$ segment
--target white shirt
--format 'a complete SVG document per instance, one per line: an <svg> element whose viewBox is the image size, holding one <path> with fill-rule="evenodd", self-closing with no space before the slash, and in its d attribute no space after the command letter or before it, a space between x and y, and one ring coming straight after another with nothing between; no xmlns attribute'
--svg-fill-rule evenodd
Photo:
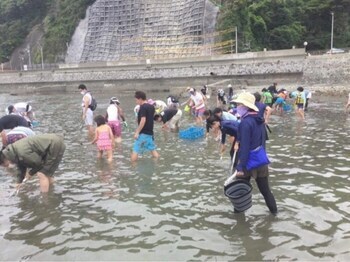
<svg viewBox="0 0 350 262"><path fill-rule="evenodd" d="M237 121L238 120L237 117L230 113L225 111L223 111L222 114L222 119L225 120Z"/></svg>
<svg viewBox="0 0 350 262"><path fill-rule="evenodd" d="M31 111L32 108L29 104L28 109L28 111L26 111L28 103L24 102L20 102L15 104L14 103L14 107L18 113L23 113Z"/></svg>
<svg viewBox="0 0 350 262"><path fill-rule="evenodd" d="M204 108L205 106L202 94L198 93L200 92L195 92L195 94L190 96L193 101L197 110L200 109Z"/></svg>
<svg viewBox="0 0 350 262"><path fill-rule="evenodd" d="M82 101L82 106L83 108L85 106L84 99L86 95L89 99L89 106L91 103L92 97L90 93L91 92L88 92L84 94Z"/></svg>
<svg viewBox="0 0 350 262"><path fill-rule="evenodd" d="M159 113L164 111L167 107L167 104L161 100L156 100L154 106L157 111L159 111Z"/></svg>
<svg viewBox="0 0 350 262"><path fill-rule="evenodd" d="M119 119L118 107L114 104L110 104L107 109L108 119L108 121L118 121Z"/></svg>
<svg viewBox="0 0 350 262"><path fill-rule="evenodd" d="M35 135L35 134L33 130L27 127L19 126L12 129L12 130L7 133L7 135L14 134L18 135L18 134L26 136L26 137Z"/></svg>

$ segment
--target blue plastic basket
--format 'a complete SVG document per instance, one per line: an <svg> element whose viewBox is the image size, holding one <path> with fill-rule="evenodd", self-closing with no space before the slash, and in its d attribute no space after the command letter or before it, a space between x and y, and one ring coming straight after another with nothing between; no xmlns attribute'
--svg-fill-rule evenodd
<svg viewBox="0 0 350 262"><path fill-rule="evenodd" d="M41 124L38 122L40 121L35 120L31 121L31 124L33 128L37 127Z"/></svg>
<svg viewBox="0 0 350 262"><path fill-rule="evenodd" d="M187 139L192 140L200 138L204 136L205 134L205 129L202 127L189 127L188 129L182 130L179 133L179 137L183 139Z"/></svg>
<svg viewBox="0 0 350 262"><path fill-rule="evenodd" d="M284 111L288 112L292 110L292 106L289 104L283 104L282 108L283 108Z"/></svg>

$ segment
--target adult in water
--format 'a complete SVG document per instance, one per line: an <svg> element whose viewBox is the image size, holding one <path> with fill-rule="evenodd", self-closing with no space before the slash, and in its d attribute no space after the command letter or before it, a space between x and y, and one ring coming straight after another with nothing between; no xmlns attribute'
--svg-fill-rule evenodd
<svg viewBox="0 0 350 262"><path fill-rule="evenodd" d="M19 172L17 175L17 183L16 187L18 191L21 185L27 174L27 169L29 170L27 179L36 174L38 175L41 192L46 194L49 190L50 186L53 182L53 176L59 165L63 156L65 149L65 145L62 137L54 134L42 134L21 139L12 144L8 145L7 147L0 151L0 166L9 167L11 163L17 165Z"/></svg>
<svg viewBox="0 0 350 262"><path fill-rule="evenodd" d="M154 122L154 118L155 110L154 106L149 104L146 99L146 94L142 91L136 91L134 96L136 104L140 106L138 112L137 119L138 125L135 131L134 136L135 141L134 144L133 151L131 155L131 161L136 161L139 155L146 151L150 152L154 158L159 158L159 154L156 150L156 146L154 142L153 132Z"/></svg>
<svg viewBox="0 0 350 262"><path fill-rule="evenodd" d="M349 94L347 104L346 103L345 110L348 112L350 112L349 108L350 110L350 92Z"/></svg>
<svg viewBox="0 0 350 262"><path fill-rule="evenodd" d="M83 96L82 103L82 119L84 122L87 128L89 137L92 138L94 134L93 119L93 112L90 106L92 101L92 97L91 93L87 90L87 88L84 84L80 84L78 87L78 89Z"/></svg>
<svg viewBox="0 0 350 262"><path fill-rule="evenodd" d="M255 96L247 92L246 92L238 95L238 97L232 101L237 104L237 109L238 113L241 117L241 121L238 128L238 139L237 137L238 144L236 147L238 150L238 163L236 167L237 172L236 177L250 181L252 176L255 180L259 189L265 200L267 206L272 214L277 214L277 207L275 199L270 189L268 178L269 174L268 164L263 164L248 170L248 163L250 158L251 152L261 147L265 147L266 138L265 123L263 118L259 116L259 110L255 104Z"/></svg>
<svg viewBox="0 0 350 262"><path fill-rule="evenodd" d="M7 144L7 135L5 130L10 129L12 129L19 126L28 127L29 127L29 124L27 120L23 117L19 115L11 114L7 115L6 115L0 118L0 130L2 142L2 146L5 147Z"/></svg>
<svg viewBox="0 0 350 262"><path fill-rule="evenodd" d="M171 109L166 109L162 112L159 114L155 114L154 119L154 121L159 122L163 122L163 124L162 128L166 129L169 128L170 128L171 131L176 132L179 130L179 123L181 119L182 115L182 111L180 109L174 108L169 108Z"/></svg>

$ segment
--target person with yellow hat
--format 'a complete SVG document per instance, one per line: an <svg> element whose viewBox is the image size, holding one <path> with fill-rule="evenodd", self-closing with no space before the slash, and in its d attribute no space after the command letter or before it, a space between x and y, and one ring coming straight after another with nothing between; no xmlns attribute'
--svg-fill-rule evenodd
<svg viewBox="0 0 350 262"><path fill-rule="evenodd" d="M265 139L266 141L264 118L260 117L258 113L259 110L255 104L255 96L247 92L245 92L238 95L237 98L231 101L237 104L237 112L240 117L241 122L238 128L237 143L235 147L236 151L238 148L238 162L236 166L237 173L235 177L249 181L252 177L255 179L260 192L264 196L265 202L271 213L276 214L277 212L277 207L275 199L270 189L268 180L269 174L268 165L269 161L265 152ZM252 164L252 157L256 151L263 151L267 160L261 161L263 158L259 155L257 163Z"/></svg>

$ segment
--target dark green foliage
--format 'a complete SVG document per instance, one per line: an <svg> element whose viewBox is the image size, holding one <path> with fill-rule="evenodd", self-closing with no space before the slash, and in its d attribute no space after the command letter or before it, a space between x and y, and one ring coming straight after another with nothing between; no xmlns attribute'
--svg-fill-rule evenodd
<svg viewBox="0 0 350 262"><path fill-rule="evenodd" d="M223 30L237 26L238 27L239 51L257 51L265 48L270 49L288 49L294 46L299 47L303 47L304 40L308 42L308 50L330 49L331 27L331 12L334 11L334 47L350 47L350 0L247 0L227 0L223 2L218 23L218 30Z"/></svg>
<svg viewBox="0 0 350 262"><path fill-rule="evenodd" d="M46 62L56 62L57 58L66 52L66 44L70 39L80 19L84 18L87 6L91 5L96 0L0 0L0 62L6 62L15 48L22 44L25 38L35 25L44 24L44 30L43 47Z"/></svg>
<svg viewBox="0 0 350 262"><path fill-rule="evenodd" d="M270 49L278 49L291 48L292 46L303 47L304 40L308 42L307 50L329 49L331 34L331 12L334 12L334 47L350 47L350 0L214 0L215 4L220 7L220 14L217 29L221 30L232 29L238 26L239 51L259 51L265 48ZM41 43L43 47L45 63L61 61L65 53L69 42L80 19L84 18L87 7L95 2L95 0L0 0L0 62L7 61L14 49L22 44L25 38L35 25L42 25L44 36ZM38 50L34 50L33 57L34 61L39 62L41 57ZM234 39L234 33L224 35L222 40Z"/></svg>
<svg viewBox="0 0 350 262"><path fill-rule="evenodd" d="M13 50L23 42L23 40L27 35L34 25L38 24L42 20L45 15L47 11L47 5L51 2L47 0L1 0L0 3L0 62L7 61Z"/></svg>
<svg viewBox="0 0 350 262"><path fill-rule="evenodd" d="M85 15L87 6L91 5L95 0L60 0L59 3L58 10L47 17L46 31L44 39L44 43L45 47L44 52L44 56L51 62L56 62L58 55L63 55L67 48L67 44L69 42L80 19L83 19Z"/></svg>

